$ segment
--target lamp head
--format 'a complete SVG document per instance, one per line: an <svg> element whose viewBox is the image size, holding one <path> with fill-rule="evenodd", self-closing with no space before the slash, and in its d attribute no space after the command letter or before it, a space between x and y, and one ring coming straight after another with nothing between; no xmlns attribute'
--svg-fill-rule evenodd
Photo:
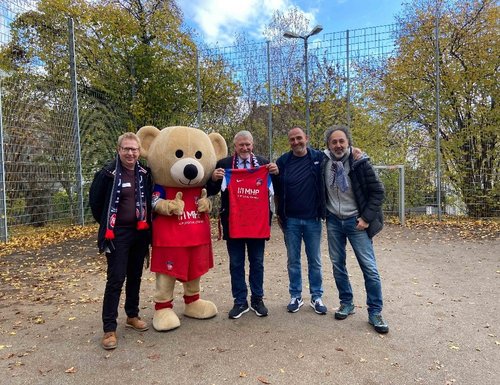
<svg viewBox="0 0 500 385"><path fill-rule="evenodd" d="M303 37L299 35L290 31L286 31L283 35L284 37L289 38L301 38Z"/></svg>
<svg viewBox="0 0 500 385"><path fill-rule="evenodd" d="M323 30L323 27L320 25L316 25L313 29L308 35L308 36L312 36L317 34Z"/></svg>

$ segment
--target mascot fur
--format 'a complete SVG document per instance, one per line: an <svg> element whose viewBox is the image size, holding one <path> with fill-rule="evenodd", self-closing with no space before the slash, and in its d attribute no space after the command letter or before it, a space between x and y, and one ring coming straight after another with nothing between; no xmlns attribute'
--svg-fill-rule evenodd
<svg viewBox="0 0 500 385"><path fill-rule="evenodd" d="M165 128L161 130L152 126L144 126L137 133L141 141L141 155L146 158L151 169L155 185L153 195L153 234L151 264L151 271L156 273L155 310L153 318L153 327L158 331L167 331L180 327L180 321L173 309L175 281L182 282L184 290L185 316L198 319L206 319L214 317L217 313L217 307L211 302L200 298L200 279L213 265L213 257L209 214L211 210L211 202L208 198L204 186L214 171L217 160L227 156L227 146L223 137L216 133L207 134L201 130L195 128L179 126Z"/></svg>

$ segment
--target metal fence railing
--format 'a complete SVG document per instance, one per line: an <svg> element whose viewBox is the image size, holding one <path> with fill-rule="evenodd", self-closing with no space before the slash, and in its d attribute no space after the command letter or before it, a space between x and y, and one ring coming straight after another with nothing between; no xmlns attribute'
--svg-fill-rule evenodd
<svg viewBox="0 0 500 385"><path fill-rule="evenodd" d="M282 37L272 41L259 42L240 40L233 47L211 47L198 50L197 70L218 64L222 69L221 76L229 76L238 87L239 94L237 107L224 106L212 111L201 102L200 85L205 79L199 77L192 88L198 88L198 114L191 112L192 124L204 129L219 130L230 144L233 134L242 129L251 129L256 140L254 151L274 159L288 149L286 133L293 125L304 126L305 99L310 103L310 145L323 149L323 130L330 125L340 123L351 125L357 144L370 155L387 190L386 213L400 216L418 214L435 214L437 210L436 171L434 160L434 138L422 137L427 150L396 160L388 158L373 145L373 140L356 131L360 123L355 121L356 109L366 108L366 92L369 85L362 69L374 63L385 63L399 53L395 37L398 28L396 24L323 34L312 37L307 47L308 69L308 98L304 98L304 46L301 40ZM3 240L7 239L8 231L24 225L41 226L51 223L79 223L90 219L86 196L93 174L105 161L113 156L116 138L129 128L128 112L107 95L79 86L77 95L68 75L67 83L36 76L26 77L20 74L0 72L0 149L1 161L0 232ZM35 8L38 0L7 0L0 3L0 48L10 41L10 26L19 14ZM468 215L471 202L466 203L462 192L455 188L452 180L445 172L441 178L442 210L449 215ZM498 208L482 213L482 217L499 218ZM37 63L41 68L34 68L32 73L43 72L43 63ZM75 127L75 105L78 105L78 123ZM386 167L382 165L402 163L401 167ZM70 70L70 51L68 47L68 74ZM83 202L83 218L79 205ZM493 166L490 172L499 173ZM498 190L498 183L490 187Z"/></svg>

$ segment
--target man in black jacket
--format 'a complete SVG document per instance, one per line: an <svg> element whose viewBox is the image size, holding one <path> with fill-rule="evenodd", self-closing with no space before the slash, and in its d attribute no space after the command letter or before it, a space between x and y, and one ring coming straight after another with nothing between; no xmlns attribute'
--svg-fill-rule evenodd
<svg viewBox="0 0 500 385"><path fill-rule="evenodd" d="M116 330L117 326L118 307L122 288L126 278L126 288L125 311L127 315L126 326L138 331L145 331L149 327L139 316L139 296L142 273L145 258L149 251L150 238L152 182L150 170L139 163L140 141L136 134L128 132L118 138L117 154L116 159L110 162L95 174L89 193L89 202L94 219L99 223L98 240L99 252L106 252L107 264L107 278L103 302L102 316L104 335L101 342L102 347L107 350L116 348L117 344Z"/></svg>
<svg viewBox="0 0 500 385"><path fill-rule="evenodd" d="M333 265L333 272L337 288L339 292L340 307L335 313L335 318L342 320L355 312L353 301L353 295L346 266L346 239L350 242L364 276L368 310L368 320L378 333L387 333L389 329L381 314L383 305L381 282L376 262L373 246L372 239L383 227L382 205L385 195L384 188L367 157L355 160L351 153L352 138L349 130L346 126L338 125L330 128L325 132L325 140L328 148L324 151L326 156L322 166L326 192L327 226L327 234L330 258Z"/></svg>
<svg viewBox="0 0 500 385"><path fill-rule="evenodd" d="M312 148L308 145L309 139L301 128L295 127L288 131L288 140L291 149L279 157L276 162L280 171L275 188L275 199L279 225L283 231L287 254L287 267L289 279L289 287L290 301L287 306L288 313L297 313L304 302L302 296L302 277L301 256L302 244L303 242L307 259L310 299L310 305L317 314L324 315L328 312L322 300L323 291L322 278L321 247L322 221L325 217L325 200L321 164L324 157L323 152Z"/></svg>
<svg viewBox="0 0 500 385"><path fill-rule="evenodd" d="M264 252L266 238L259 237L237 238L230 233L230 211L229 192L226 188L221 194L220 218L223 229L223 237L226 241L230 264L231 285L234 302L234 306L229 312L229 318L236 319L251 309L260 317L268 315L268 310L263 302ZM222 180L225 174L225 169L250 169L262 166L266 167L271 175L278 175L278 169L275 163L270 163L267 159L253 154L253 137L249 131L244 130L237 133L234 138L234 155L222 159L217 162L216 168L206 186L208 195L215 195L221 190ZM249 308L247 299L248 291L245 279L245 247L248 253L249 267L249 282L251 294L251 303ZM266 196L268 208L270 198ZM271 213L269 209L269 222L271 219Z"/></svg>

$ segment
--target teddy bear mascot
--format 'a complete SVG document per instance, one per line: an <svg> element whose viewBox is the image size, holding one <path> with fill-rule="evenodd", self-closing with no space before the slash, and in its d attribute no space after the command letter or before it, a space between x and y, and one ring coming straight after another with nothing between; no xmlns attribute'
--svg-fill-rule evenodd
<svg viewBox="0 0 500 385"><path fill-rule="evenodd" d="M156 273L155 310L153 318L153 327L158 331L167 331L180 327L180 320L173 310L174 288L177 280L183 283L185 308L184 315L195 319L206 319L214 317L217 313L217 307L211 302L200 298L200 277L213 267L213 257L209 215L211 204L204 186L214 171L217 160L227 156L227 146L223 137L217 133L207 134L199 129L181 126L168 127L160 130L153 126L144 126L137 133L141 141L141 153L148 161L148 165L151 169L155 185L152 198L154 218L152 224L153 233L151 263L151 271Z"/></svg>

